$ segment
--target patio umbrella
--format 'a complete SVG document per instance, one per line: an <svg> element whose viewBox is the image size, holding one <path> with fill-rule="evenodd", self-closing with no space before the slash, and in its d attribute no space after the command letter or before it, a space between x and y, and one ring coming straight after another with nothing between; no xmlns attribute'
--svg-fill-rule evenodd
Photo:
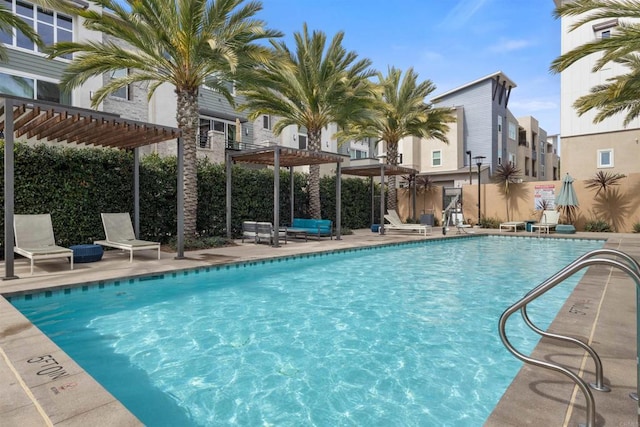
<svg viewBox="0 0 640 427"><path fill-rule="evenodd" d="M573 178L567 173L562 181L562 186L555 200L555 205L561 207L567 217L568 222L572 223L575 210L576 207L579 206L578 200L573 186Z"/></svg>

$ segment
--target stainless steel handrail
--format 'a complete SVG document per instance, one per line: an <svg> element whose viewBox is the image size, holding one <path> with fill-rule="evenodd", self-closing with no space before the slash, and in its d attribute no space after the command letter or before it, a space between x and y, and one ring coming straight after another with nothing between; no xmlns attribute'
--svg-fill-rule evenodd
<svg viewBox="0 0 640 427"><path fill-rule="evenodd" d="M596 383L589 383L589 386L596 390L603 392L609 392L611 389L604 384L602 362L598 355L592 347L578 339L572 337L546 332L535 325L528 316L526 305L521 308L521 314L526 324L535 332L544 337L563 341L574 344L582 348L589 353L594 361ZM602 248L590 251L575 260L570 264L551 277L540 284L534 290L544 285L557 276L576 263L582 260L594 257L600 255L610 255L621 258L627 262L630 268L640 275L640 265L634 258L623 252L615 249Z"/></svg>
<svg viewBox="0 0 640 427"><path fill-rule="evenodd" d="M607 258L589 258L585 259L581 257L551 277L528 293L527 295L504 311L499 320L499 331L501 340L507 349L517 358L526 363L558 372L568 376L582 391L586 399L587 427L594 427L595 423L595 404L593 396L589 388L584 381L577 375L568 369L560 365L540 360L527 356L520 352L511 344L506 335L506 323L509 317L516 312L563 281L584 268L594 265L605 265L618 268L629 275L635 282L637 288L640 288L640 274L634 269L619 261ZM637 386L640 387L640 380Z"/></svg>

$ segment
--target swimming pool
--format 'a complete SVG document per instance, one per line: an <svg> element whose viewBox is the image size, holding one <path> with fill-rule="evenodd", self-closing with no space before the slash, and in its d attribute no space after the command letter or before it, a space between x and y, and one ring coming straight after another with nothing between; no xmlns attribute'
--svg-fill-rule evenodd
<svg viewBox="0 0 640 427"><path fill-rule="evenodd" d="M360 425L410 426L415 425L482 425L521 366L501 345L496 325L503 310L544 279L586 251L602 246L602 241L561 240L495 236L462 239L425 242L276 261L165 275L162 279L126 280L11 299L12 303L51 338L147 425L315 425L319 426ZM531 318L542 327L549 324L579 278L575 277L539 300L530 310ZM519 348L532 349L539 338L514 321L509 324L509 336Z"/></svg>

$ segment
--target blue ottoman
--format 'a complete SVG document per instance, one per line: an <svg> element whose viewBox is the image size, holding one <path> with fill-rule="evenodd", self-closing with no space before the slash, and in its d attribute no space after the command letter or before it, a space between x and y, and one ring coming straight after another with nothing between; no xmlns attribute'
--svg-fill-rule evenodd
<svg viewBox="0 0 640 427"><path fill-rule="evenodd" d="M103 255L103 250L100 245L92 244L84 244L80 245L69 246L73 252L74 256L74 263L88 263L93 262L100 261Z"/></svg>
<svg viewBox="0 0 640 427"><path fill-rule="evenodd" d="M573 225L563 224L558 224L555 229L556 233L563 234L574 234L576 233L576 229Z"/></svg>

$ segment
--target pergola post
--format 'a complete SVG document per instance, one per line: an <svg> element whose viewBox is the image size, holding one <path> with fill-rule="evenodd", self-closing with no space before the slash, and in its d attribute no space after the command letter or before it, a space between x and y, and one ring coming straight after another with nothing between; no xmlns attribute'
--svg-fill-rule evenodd
<svg viewBox="0 0 640 427"><path fill-rule="evenodd" d="M177 254L176 259L184 259L184 142L181 136L177 140Z"/></svg>
<svg viewBox="0 0 640 427"><path fill-rule="evenodd" d="M385 205L384 190L384 185L385 181L384 180L385 174L384 169L384 165L381 165L380 168L381 189L380 204L380 223L379 232L381 235L385 235L384 218Z"/></svg>
<svg viewBox="0 0 640 427"><path fill-rule="evenodd" d="M336 174L337 172L336 183L336 240L341 240L341 163L337 161Z"/></svg>
<svg viewBox="0 0 640 427"><path fill-rule="evenodd" d="M414 223L417 219L417 195L416 174L412 174L411 177L411 181L413 184L412 192L413 200L412 207L413 213L413 217Z"/></svg>
<svg viewBox="0 0 640 427"><path fill-rule="evenodd" d="M293 166L289 166L290 182L290 220L289 224L293 224L294 215L294 207L295 193L294 189L295 183L294 174L294 170Z"/></svg>
<svg viewBox="0 0 640 427"><path fill-rule="evenodd" d="M273 215L274 221L273 228L274 226L273 247L279 247L279 227L280 223L279 212L279 202L280 180L280 147L276 147L274 151L274 208Z"/></svg>
<svg viewBox="0 0 640 427"><path fill-rule="evenodd" d="M370 182L371 202L371 225L373 226L375 222L375 189L373 177L371 177L373 176L369 177Z"/></svg>
<svg viewBox="0 0 640 427"><path fill-rule="evenodd" d="M15 239L13 226L14 218L14 129L13 102L11 99L5 98L4 106L5 114L4 135L5 133L4 156L4 230L5 245L4 249L5 261L5 275L2 280L16 279L14 271L14 243Z"/></svg>
<svg viewBox="0 0 640 427"><path fill-rule="evenodd" d="M133 179L134 191L134 232L137 239L141 238L140 237L140 189L139 174L140 166L139 149L137 146L134 150L134 175Z"/></svg>
<svg viewBox="0 0 640 427"><path fill-rule="evenodd" d="M226 175L226 234L228 239L232 239L231 220L232 193L232 161L231 157L228 152L225 157Z"/></svg>

